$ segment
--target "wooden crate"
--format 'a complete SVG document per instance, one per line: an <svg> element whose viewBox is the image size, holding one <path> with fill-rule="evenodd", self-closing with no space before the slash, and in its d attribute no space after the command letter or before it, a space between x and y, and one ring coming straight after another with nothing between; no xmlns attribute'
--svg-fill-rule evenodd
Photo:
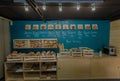
<svg viewBox="0 0 120 81"><path fill-rule="evenodd" d="M39 56L24 56L24 62L29 62L36 61L40 61L39 58Z"/></svg>
<svg viewBox="0 0 120 81"><path fill-rule="evenodd" d="M14 62L19 62L23 61L23 56L13 56L9 55L8 57L7 55L7 61Z"/></svg>

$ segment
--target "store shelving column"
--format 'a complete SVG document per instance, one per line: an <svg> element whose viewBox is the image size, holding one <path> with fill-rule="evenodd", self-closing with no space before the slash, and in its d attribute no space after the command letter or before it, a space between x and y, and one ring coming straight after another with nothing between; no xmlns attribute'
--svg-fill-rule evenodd
<svg viewBox="0 0 120 81"><path fill-rule="evenodd" d="M40 63L41 70L41 74L40 72L41 78L41 80L57 80L57 59L56 58L52 58L46 57L44 58L40 58L41 62L40 60L41 65Z"/></svg>
<svg viewBox="0 0 120 81"><path fill-rule="evenodd" d="M21 62L6 62L5 65L5 81L23 81L23 63Z"/></svg>
<svg viewBox="0 0 120 81"><path fill-rule="evenodd" d="M29 81L30 80L34 80L32 81L36 80L40 80L40 67L39 56L27 56L25 57L24 58L23 68L24 72L23 74L24 76L24 80Z"/></svg>

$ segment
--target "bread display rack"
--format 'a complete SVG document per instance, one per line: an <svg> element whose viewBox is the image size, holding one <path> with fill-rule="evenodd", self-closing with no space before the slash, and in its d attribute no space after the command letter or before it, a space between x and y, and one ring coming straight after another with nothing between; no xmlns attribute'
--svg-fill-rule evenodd
<svg viewBox="0 0 120 81"><path fill-rule="evenodd" d="M86 57L93 57L94 55L94 50L89 48L85 49L83 49L83 56Z"/></svg>
<svg viewBox="0 0 120 81"><path fill-rule="evenodd" d="M58 47L58 43L57 39L15 39L14 38L13 43L14 48L19 48L17 49L24 48L57 48Z"/></svg>
<svg viewBox="0 0 120 81"><path fill-rule="evenodd" d="M82 56L82 50L78 48L72 48L70 49L72 53L73 58L74 57L78 57Z"/></svg>
<svg viewBox="0 0 120 81"><path fill-rule="evenodd" d="M26 81L33 80L31 81L47 80L57 80L57 59L55 53L52 51L50 51L46 52L44 50L41 54L40 52L33 55L33 53L25 54L12 54L8 56L7 57L7 61L5 63L5 81Z"/></svg>
<svg viewBox="0 0 120 81"><path fill-rule="evenodd" d="M66 49L62 50L60 50L60 54L59 52L58 57L72 57L72 52L70 50Z"/></svg>
<svg viewBox="0 0 120 81"><path fill-rule="evenodd" d="M78 48L72 48L69 50L70 49L66 49L60 50L60 52L58 56L59 57L83 57L81 56L86 57L93 57L94 55L94 50L90 48L86 47L80 47Z"/></svg>

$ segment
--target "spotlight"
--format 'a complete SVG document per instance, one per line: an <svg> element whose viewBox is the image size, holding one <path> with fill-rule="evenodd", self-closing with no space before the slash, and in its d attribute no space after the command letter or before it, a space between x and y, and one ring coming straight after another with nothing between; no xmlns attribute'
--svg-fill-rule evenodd
<svg viewBox="0 0 120 81"><path fill-rule="evenodd" d="M24 8L26 12L30 10L29 9L27 5L25 5Z"/></svg>
<svg viewBox="0 0 120 81"><path fill-rule="evenodd" d="M92 11L95 11L97 9L94 7L92 7Z"/></svg>
<svg viewBox="0 0 120 81"><path fill-rule="evenodd" d="M62 3L59 3L59 12L62 12Z"/></svg>
<svg viewBox="0 0 120 81"><path fill-rule="evenodd" d="M80 9L80 4L78 2L77 5L76 9L79 11Z"/></svg>
<svg viewBox="0 0 120 81"><path fill-rule="evenodd" d="M28 4L26 3L24 3L24 8L26 12L29 11Z"/></svg>
<svg viewBox="0 0 120 81"><path fill-rule="evenodd" d="M46 9L46 7L45 3L42 7L42 8L45 12Z"/></svg>
<svg viewBox="0 0 120 81"><path fill-rule="evenodd" d="M96 10L95 3L92 3L91 6L91 10L94 11Z"/></svg>

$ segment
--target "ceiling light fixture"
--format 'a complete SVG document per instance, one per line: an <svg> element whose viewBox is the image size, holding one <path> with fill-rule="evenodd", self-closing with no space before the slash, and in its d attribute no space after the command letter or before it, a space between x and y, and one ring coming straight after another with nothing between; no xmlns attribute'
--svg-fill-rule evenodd
<svg viewBox="0 0 120 81"><path fill-rule="evenodd" d="M91 10L94 11L96 10L95 3L92 3L91 6Z"/></svg>
<svg viewBox="0 0 120 81"><path fill-rule="evenodd" d="M26 12L30 10L29 9L27 5L25 5L24 8Z"/></svg>
<svg viewBox="0 0 120 81"><path fill-rule="evenodd" d="M24 6L24 8L27 13L29 10L28 5L25 1Z"/></svg>
<svg viewBox="0 0 120 81"><path fill-rule="evenodd" d="M59 12L62 12L62 3L59 3Z"/></svg>
<svg viewBox="0 0 120 81"><path fill-rule="evenodd" d="M77 7L76 8L78 12L80 9L80 5L77 1Z"/></svg>
<svg viewBox="0 0 120 81"><path fill-rule="evenodd" d="M42 7L42 8L45 12L46 8L46 4L44 3Z"/></svg>
<svg viewBox="0 0 120 81"><path fill-rule="evenodd" d="M97 9L94 7L92 7L92 11L95 11Z"/></svg>

